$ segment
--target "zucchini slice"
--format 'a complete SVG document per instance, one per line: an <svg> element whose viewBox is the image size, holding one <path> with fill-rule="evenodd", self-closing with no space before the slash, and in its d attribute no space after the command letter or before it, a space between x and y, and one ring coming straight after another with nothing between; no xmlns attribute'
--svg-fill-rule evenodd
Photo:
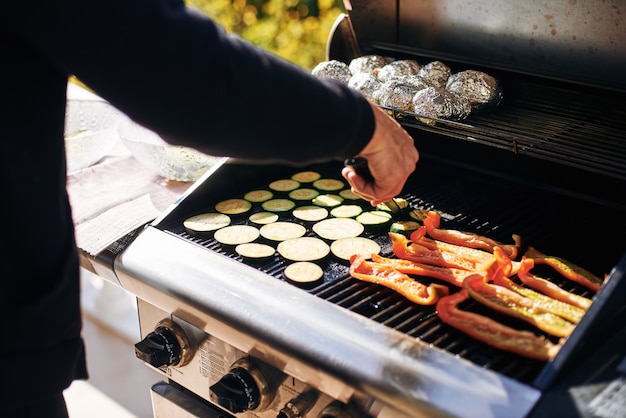
<svg viewBox="0 0 626 418"><path fill-rule="evenodd" d="M404 210L409 207L409 202L405 199L396 197L391 200L396 204L398 209L400 210ZM393 212L395 208L392 208L387 205L387 203L380 203L380 204L376 206L376 209L384 211Z"/></svg>
<svg viewBox="0 0 626 418"><path fill-rule="evenodd" d="M216 211L228 215L236 215L244 213L250 210L252 206L251 202L244 199L235 198L231 199L228 199L218 202L215 206Z"/></svg>
<svg viewBox="0 0 626 418"><path fill-rule="evenodd" d="M299 188L289 192L289 198L296 201L310 201L316 197L320 194L318 190L313 189L309 188Z"/></svg>
<svg viewBox="0 0 626 418"><path fill-rule="evenodd" d="M302 237L299 238L283 241L278 244L277 249L278 253L286 259L293 261L314 261L324 259L330 252L330 246L320 239L315 237Z"/></svg>
<svg viewBox="0 0 626 418"><path fill-rule="evenodd" d="M269 188L277 192L288 192L296 189L300 187L300 183L298 181L290 179L282 179L271 182L269 185Z"/></svg>
<svg viewBox="0 0 626 418"><path fill-rule="evenodd" d="M429 211L430 210L422 209L414 209L409 212L409 217L414 220L422 224L428 215Z"/></svg>
<svg viewBox="0 0 626 418"><path fill-rule="evenodd" d="M312 230L320 237L329 240L336 240L344 238L352 238L360 235L364 230L364 225L352 218L329 218L316 223L312 226Z"/></svg>
<svg viewBox="0 0 626 418"><path fill-rule="evenodd" d="M312 203L319 206L326 207L334 207L340 205L344 200L341 196L334 194L321 194L312 199Z"/></svg>
<svg viewBox="0 0 626 418"><path fill-rule="evenodd" d="M318 189L322 191L339 191L345 188L346 184L342 181L337 179L323 178L325 179L319 179L313 182L313 186Z"/></svg>
<svg viewBox="0 0 626 418"><path fill-rule="evenodd" d="M295 203L293 200L281 198L275 198L266 201L261 204L263 209L270 212L287 212L295 207Z"/></svg>
<svg viewBox="0 0 626 418"><path fill-rule="evenodd" d="M228 215L221 213L202 213L185 219L183 223L184 228L190 233L205 233L217 230L230 224L231 219Z"/></svg>
<svg viewBox="0 0 626 418"><path fill-rule="evenodd" d="M421 226L421 223L413 220L400 220L392 223L390 227L390 232L397 233L404 235L408 237L410 236L410 234Z"/></svg>
<svg viewBox="0 0 626 418"><path fill-rule="evenodd" d="M243 197L246 200L255 203L260 203L272 199L274 195L271 191L267 190L253 190L246 193Z"/></svg>
<svg viewBox="0 0 626 418"><path fill-rule="evenodd" d="M361 206L352 204L348 205L342 205L344 204L331 208L330 215L337 218L353 218L361 214L363 210Z"/></svg>
<svg viewBox="0 0 626 418"><path fill-rule="evenodd" d="M291 179L297 181L301 183L311 183L321 178L321 174L315 171L303 171L296 173L291 176Z"/></svg>
<svg viewBox="0 0 626 418"><path fill-rule="evenodd" d="M249 221L254 223L263 225L272 223L278 221L279 215L272 212L263 211L259 212L253 214L249 216Z"/></svg>
<svg viewBox="0 0 626 418"><path fill-rule="evenodd" d="M330 246L332 252L334 256L340 259L349 261L352 256L356 254L364 257L368 259L371 258L372 254L379 254L381 250L380 245L375 241L369 238L363 237L356 237L352 238L345 238L333 241Z"/></svg>
<svg viewBox="0 0 626 418"><path fill-rule="evenodd" d="M235 247L235 251L244 258L251 260L263 260L267 259L271 257L275 254L276 250L271 246L266 244L250 242L251 243L246 243L240 244Z"/></svg>
<svg viewBox="0 0 626 418"><path fill-rule="evenodd" d="M286 241L284 240L299 238L305 235L307 229L303 226L299 224L291 222L275 222L262 226L260 229L260 235L264 238L273 241Z"/></svg>
<svg viewBox="0 0 626 418"><path fill-rule="evenodd" d="M237 245L251 242L257 239L260 235L259 229L255 227L246 225L230 225L220 229L215 232L214 237L218 242L224 245Z"/></svg>
<svg viewBox="0 0 626 418"><path fill-rule="evenodd" d="M306 206L302 206L294 209L292 213L294 217L306 221L311 222L315 222L319 221L328 217L329 213L327 209L319 206L313 205Z"/></svg>
<svg viewBox="0 0 626 418"><path fill-rule="evenodd" d="M346 200L353 201L364 201L364 199L360 197L360 196L351 191L351 189L344 189L339 192L339 195Z"/></svg>
<svg viewBox="0 0 626 418"><path fill-rule="evenodd" d="M302 261L293 263L286 267L283 273L288 280L300 284L310 284L320 280L323 276L323 271L321 267L315 263L308 261Z"/></svg>
<svg viewBox="0 0 626 418"><path fill-rule="evenodd" d="M392 214L389 212L377 210L373 210L371 211L367 211L362 213L356 217L356 220L362 224L369 227L381 227L387 225L392 219Z"/></svg>

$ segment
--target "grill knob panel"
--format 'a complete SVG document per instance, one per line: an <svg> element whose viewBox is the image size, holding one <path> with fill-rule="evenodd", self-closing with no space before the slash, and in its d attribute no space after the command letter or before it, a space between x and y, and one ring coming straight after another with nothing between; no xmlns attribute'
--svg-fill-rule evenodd
<svg viewBox="0 0 626 418"><path fill-rule="evenodd" d="M232 365L229 371L216 383L210 387L211 393L211 399L216 403L233 413L237 413L244 412L249 410L262 411L267 408L274 398L276 392L272 383L255 363L247 359L240 359Z"/></svg>
<svg viewBox="0 0 626 418"><path fill-rule="evenodd" d="M135 353L136 357L156 368L167 366L182 366L188 363L192 355L188 339L185 333L179 326L169 319L164 319L158 323L154 330L147 335L144 339L135 344Z"/></svg>

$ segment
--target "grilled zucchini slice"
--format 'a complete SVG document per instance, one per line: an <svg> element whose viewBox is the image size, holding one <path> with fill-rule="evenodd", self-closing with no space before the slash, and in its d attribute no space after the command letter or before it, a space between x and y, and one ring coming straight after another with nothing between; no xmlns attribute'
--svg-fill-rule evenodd
<svg viewBox="0 0 626 418"><path fill-rule="evenodd" d="M298 284L311 284L323 278L323 271L321 267L315 263L307 261L293 263L286 267L283 273L287 279Z"/></svg>
<svg viewBox="0 0 626 418"><path fill-rule="evenodd" d="M217 230L230 224L231 219L228 215L221 213L204 213L192 216L184 220L183 225L186 230L191 234L198 233L205 233Z"/></svg>
<svg viewBox="0 0 626 418"><path fill-rule="evenodd" d="M285 240L298 238L304 236L307 231L305 227L299 224L291 222L275 222L262 226L260 229L260 235L264 238L273 241L285 241Z"/></svg>
<svg viewBox="0 0 626 418"><path fill-rule="evenodd" d="M328 217L329 213L327 209L316 205L308 205L296 208L292 211L293 216L299 219L310 222L315 222L319 221Z"/></svg>
<svg viewBox="0 0 626 418"><path fill-rule="evenodd" d="M336 240L344 238L352 238L361 234L364 230L364 225L352 218L329 218L316 223L312 226L312 230L320 237L329 240Z"/></svg>
<svg viewBox="0 0 626 418"><path fill-rule="evenodd" d="M324 259L330 252L330 246L320 239L315 237L302 237L299 238L283 241L278 244L277 249L278 253L287 260L296 261L314 261Z"/></svg>
<svg viewBox="0 0 626 418"><path fill-rule="evenodd" d="M228 199L218 202L215 206L215 211L228 215L236 215L244 213L250 210L252 206L251 202L247 200L238 198L231 198L233 199Z"/></svg>
<svg viewBox="0 0 626 418"><path fill-rule="evenodd" d="M224 245L237 245L254 241L259 237L260 233L258 228L246 225L230 225L217 230L214 234L215 240Z"/></svg>
<svg viewBox="0 0 626 418"><path fill-rule="evenodd" d="M331 251L334 256L340 259L349 261L353 255L360 255L367 259L371 258L372 254L379 254L381 250L380 245L375 241L369 238L363 237L355 237L353 238L345 238L333 241L330 246Z"/></svg>
<svg viewBox="0 0 626 418"><path fill-rule="evenodd" d="M289 199L279 198L275 198L266 201L261 204L263 209L270 212L286 212L292 209L296 206L294 201Z"/></svg>
<svg viewBox="0 0 626 418"><path fill-rule="evenodd" d="M319 172L307 170L308 171L303 171L296 173L291 176L291 179L297 181L301 183L311 183L321 178L321 174Z"/></svg>

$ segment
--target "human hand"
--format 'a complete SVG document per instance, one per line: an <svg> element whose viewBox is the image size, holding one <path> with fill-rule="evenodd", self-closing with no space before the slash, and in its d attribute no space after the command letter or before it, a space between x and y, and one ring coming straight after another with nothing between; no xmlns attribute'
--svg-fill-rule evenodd
<svg viewBox="0 0 626 418"><path fill-rule="evenodd" d="M420 155L415 147L413 139L400 125L397 121L376 105L372 104L376 124L373 136L369 143L356 157L367 160L369 170L374 180L363 178L354 167L348 166L343 168L342 175L349 183L353 192L367 200L374 206L392 199L400 193L409 176L414 170Z"/></svg>

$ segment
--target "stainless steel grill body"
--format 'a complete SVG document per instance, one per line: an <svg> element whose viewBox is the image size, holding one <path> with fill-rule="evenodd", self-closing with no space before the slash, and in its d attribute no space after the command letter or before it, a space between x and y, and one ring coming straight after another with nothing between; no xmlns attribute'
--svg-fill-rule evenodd
<svg viewBox="0 0 626 418"><path fill-rule="evenodd" d="M591 357L613 334L624 335L626 284L626 248L619 241L626 233L626 109L626 40L623 36L626 2L521 2L399 1L359 0L346 5L350 14L339 18L329 41L329 58L347 61L356 53L415 59L422 63L438 58L456 70L483 69L503 82L505 98L497 108L478 113L461 122L437 120L435 124L424 124L409 113L390 110L415 139L422 159L402 194L415 207L440 210L448 228L472 231L506 242L515 233L540 250L572 261L609 279L554 361L541 363L491 349L441 323L433 307L418 307L386 289L351 279L342 263L326 262L324 283L311 289L301 289L283 279L284 259L254 266L213 240L191 236L181 227L185 217L208 210L219 200L234 197L297 171L291 166L249 166L232 160L217 166L196 183L177 204L140 232L122 252L105 257L121 286L138 296L143 336L150 332L161 316L171 317L187 331L200 353L217 346L214 356L227 364L241 356L259 359L284 378L269 410L242 413L247 417L270 417L293 396L313 387L321 396L309 415L314 417L333 399L356 407L362 416L391 417L408 416L511 417L542 416L534 408L552 387ZM165 376L206 401L213 402L209 388L224 370L219 366L202 375L202 356L197 354L188 366L160 368ZM592 298L591 292L551 275L551 279L563 288ZM310 168L338 176L340 166L331 162ZM623 349L623 336L614 353L602 366L611 368ZM388 254L384 233L377 235Z"/></svg>

